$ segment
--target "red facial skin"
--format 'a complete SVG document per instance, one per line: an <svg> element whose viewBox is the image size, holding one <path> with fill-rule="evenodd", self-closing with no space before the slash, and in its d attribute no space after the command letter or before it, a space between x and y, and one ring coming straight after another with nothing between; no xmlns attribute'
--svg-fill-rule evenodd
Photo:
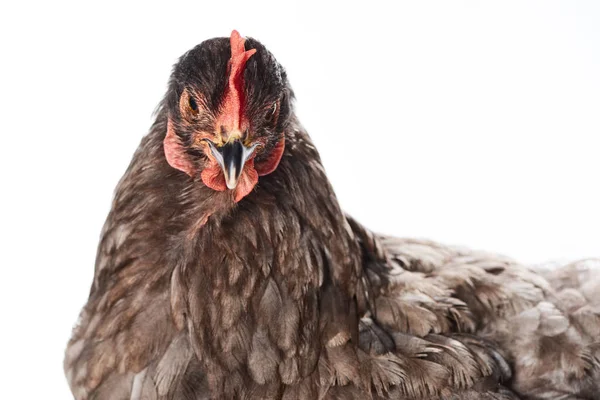
<svg viewBox="0 0 600 400"><path fill-rule="evenodd" d="M257 51L253 49L244 51L244 40L235 29L230 38L232 56L229 62L228 72L229 72L228 86L225 91L221 109L215 123L215 131L222 127L231 136L237 136L248 128L249 124L244 111L243 71L247 60ZM252 191L258 182L258 177L266 175L274 171L281 160L285 146L284 136L282 133L276 146L263 160L255 163L255 158L261 147L247 160L234 191L234 201L238 202ZM189 159L174 129L173 123L169 117L167 128L167 132L164 142L165 157L170 165L192 177L196 175L194 165ZM218 191L223 191L227 190L223 171L206 145L202 147L208 160L200 174L201 179L206 186ZM199 139L212 139L209 137L198 137L195 141ZM222 142L226 142L228 138L220 138Z"/></svg>

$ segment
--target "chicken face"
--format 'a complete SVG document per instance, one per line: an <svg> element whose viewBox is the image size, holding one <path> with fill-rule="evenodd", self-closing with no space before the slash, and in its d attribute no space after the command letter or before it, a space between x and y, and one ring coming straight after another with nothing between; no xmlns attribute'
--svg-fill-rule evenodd
<svg viewBox="0 0 600 400"><path fill-rule="evenodd" d="M203 184L216 191L230 191L236 203L250 193L258 182L259 177L275 171L283 154L285 145L284 132L291 114L291 94L284 71L271 54L258 42L252 39L244 40L237 31L233 31L229 40L222 38L206 41L184 55L174 68L166 100L168 115L167 133L164 142L165 157L170 165L194 178L199 177Z"/></svg>

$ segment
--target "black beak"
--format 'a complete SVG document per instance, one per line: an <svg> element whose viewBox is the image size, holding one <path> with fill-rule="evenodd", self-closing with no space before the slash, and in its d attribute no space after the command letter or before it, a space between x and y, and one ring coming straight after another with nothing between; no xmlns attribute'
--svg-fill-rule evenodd
<svg viewBox="0 0 600 400"><path fill-rule="evenodd" d="M244 146L241 141L235 140L220 147L215 146L211 141L207 140L212 154L223 170L226 184L229 189L235 189L245 164L254 152L259 143L256 143L249 147Z"/></svg>

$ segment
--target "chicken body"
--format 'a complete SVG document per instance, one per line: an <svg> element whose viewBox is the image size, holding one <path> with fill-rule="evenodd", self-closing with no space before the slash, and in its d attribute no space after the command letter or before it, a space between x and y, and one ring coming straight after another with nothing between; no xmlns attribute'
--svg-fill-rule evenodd
<svg viewBox="0 0 600 400"><path fill-rule="evenodd" d="M284 129L285 147L277 168L267 175L241 201L228 190L218 191L172 167L165 157L165 140L176 102L166 100L149 134L144 138L119 186L100 241L92 290L67 348L64 368L75 399L394 399L600 399L600 280L590 261L542 275L505 258L444 247L433 243L375 236L341 211L315 148L291 111Z"/></svg>

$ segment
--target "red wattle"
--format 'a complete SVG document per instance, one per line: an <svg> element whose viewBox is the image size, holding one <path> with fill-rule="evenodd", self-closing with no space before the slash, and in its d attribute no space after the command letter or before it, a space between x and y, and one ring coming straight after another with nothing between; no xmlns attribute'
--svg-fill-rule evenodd
<svg viewBox="0 0 600 400"><path fill-rule="evenodd" d="M254 160L252 159L247 162L239 179L235 192L234 201L238 202L252 191L258 182L258 178L259 176L254 166Z"/></svg>
<svg viewBox="0 0 600 400"><path fill-rule="evenodd" d="M211 159L206 167L202 170L201 174L201 178L204 184L214 190L219 191L223 191L227 190L225 179L221 168L216 161Z"/></svg>
<svg viewBox="0 0 600 400"><path fill-rule="evenodd" d="M254 160L250 159L246 164L238 180L237 186L234 191L234 201L238 202L250 193L257 184L259 176L254 166ZM201 179L206 186L217 191L224 191L228 189L225 180L224 175L221 168L217 162L211 159L208 164L201 173Z"/></svg>
<svg viewBox="0 0 600 400"><path fill-rule="evenodd" d="M273 172L277 167L281 159L284 152L285 146L285 138L284 134L281 134L280 140L273 150L270 153L266 159L256 163L256 170L259 176L267 175Z"/></svg>

